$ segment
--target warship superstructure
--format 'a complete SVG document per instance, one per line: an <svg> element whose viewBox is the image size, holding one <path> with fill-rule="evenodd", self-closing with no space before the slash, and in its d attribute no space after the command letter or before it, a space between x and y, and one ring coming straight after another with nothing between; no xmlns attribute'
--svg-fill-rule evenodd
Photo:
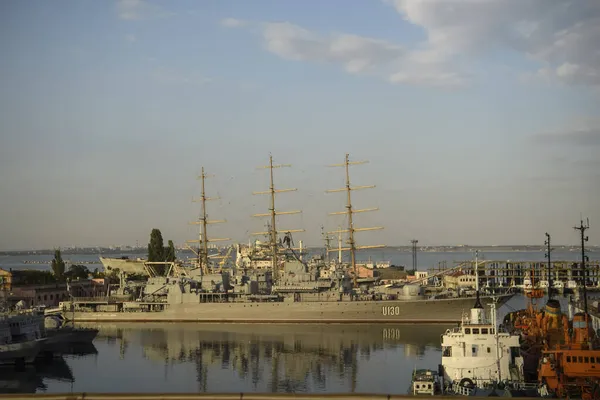
<svg viewBox="0 0 600 400"><path fill-rule="evenodd" d="M254 215L269 218L266 231L254 233L266 237L255 253L246 252L248 262L239 262L241 249L237 247L237 263L229 268L215 264L208 254L207 226L210 222L207 218L205 203L208 199L204 192L204 169L202 173L202 215L198 222L203 226L198 242L196 265L186 266L178 262L162 262L167 268L153 268L156 263L142 262L148 282L138 283L128 290L121 288L119 294L128 295L128 299L108 297L75 301L75 318L79 321L159 321L260 322L460 322L463 311L469 310L475 300L475 296L461 297L432 298L425 295L423 282L400 285L381 285L377 279L360 277L355 252L363 248L379 248L383 245L357 246L354 237L355 232L383 229L382 227L356 228L353 222L353 214L377 209L354 209L351 202L351 191L375 186L350 186L349 165L365 163L352 161L346 153L343 165L346 172L346 187L328 192L347 192L346 211L331 213L347 215L348 228L328 233L347 234L346 246L339 245L337 250L327 246L326 252L350 251L350 263L343 263L341 259L331 260L325 255L304 259L302 246L295 248L292 234L304 229L279 229L277 216L297 214L302 211L280 211L276 209L276 194L295 191L297 189L275 189L273 173L275 169L290 166L285 164L275 165L270 155L269 165L260 168L269 169L269 190L253 193L270 195L269 213ZM492 296L481 296L481 301L485 308L492 300ZM512 294L499 295L499 304L503 304Z"/></svg>

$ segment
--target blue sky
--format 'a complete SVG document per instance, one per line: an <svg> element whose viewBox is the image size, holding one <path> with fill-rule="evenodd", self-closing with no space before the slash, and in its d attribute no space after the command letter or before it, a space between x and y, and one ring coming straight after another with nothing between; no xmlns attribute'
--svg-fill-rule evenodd
<svg viewBox="0 0 600 400"><path fill-rule="evenodd" d="M261 1L4 1L0 6L0 184L0 249L146 243L152 227L179 243L194 238L194 227L187 224L198 216L198 204L189 201L200 192L195 178L202 166L215 175L206 186L222 198L210 205L209 216L229 220L210 233L244 241L264 223L249 215L267 210L267 198L250 195L268 187L267 173L255 168L266 163L271 152L276 163L291 163L294 167L276 171L276 186L298 188L298 192L278 196L278 209L303 209L303 215L281 217L279 227L306 229L296 237L314 246L320 242L320 226L333 230L345 220L326 213L344 209L344 195L323 192L343 184L342 170L325 167L342 161L346 152L355 160L369 159L369 164L352 168L353 184L377 184L377 189L355 193L355 207L380 207L380 211L359 216L357 226L384 225L385 231L360 234L359 243L406 244L414 236L424 244L508 244L543 243L546 230L560 243L577 243L574 226L582 215L591 219L590 243L600 244L598 197L600 193L599 145L600 29L600 9L594 1L529 0L354 1L303 2Z"/></svg>

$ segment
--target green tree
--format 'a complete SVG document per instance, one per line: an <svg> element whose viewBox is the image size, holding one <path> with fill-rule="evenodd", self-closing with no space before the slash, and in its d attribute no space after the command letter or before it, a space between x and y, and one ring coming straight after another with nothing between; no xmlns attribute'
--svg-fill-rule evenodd
<svg viewBox="0 0 600 400"><path fill-rule="evenodd" d="M65 263L62 258L60 249L55 249L55 253L51 265L52 270L54 275L58 281L62 281L64 279L65 273Z"/></svg>
<svg viewBox="0 0 600 400"><path fill-rule="evenodd" d="M165 261L172 262L176 261L176 255L173 241L169 239L168 243L168 247L165 248Z"/></svg>
<svg viewBox="0 0 600 400"><path fill-rule="evenodd" d="M151 230L150 241L148 245L148 262L160 262L165 261L165 251L163 239L162 234L160 230L155 228Z"/></svg>
<svg viewBox="0 0 600 400"><path fill-rule="evenodd" d="M67 271L64 276L72 280L79 279L87 279L91 273L85 265L78 265L72 264Z"/></svg>

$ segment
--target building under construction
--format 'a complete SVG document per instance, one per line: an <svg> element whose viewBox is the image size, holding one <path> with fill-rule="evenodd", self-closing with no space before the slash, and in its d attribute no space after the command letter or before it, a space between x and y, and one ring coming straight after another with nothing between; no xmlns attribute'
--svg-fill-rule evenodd
<svg viewBox="0 0 600 400"><path fill-rule="evenodd" d="M477 264L480 284L488 284L494 286L517 286L524 285L527 280L535 282L548 281L556 282L560 281L566 286L569 281L574 282L577 286L581 285L584 275L581 262L571 261L552 261L549 268L548 261L519 261L479 260ZM474 274L475 260L457 262L452 268L444 262L440 263L432 272L436 274L443 275L451 271L460 271L466 274ZM585 266L587 286L598 286L600 282L600 261L586 261Z"/></svg>

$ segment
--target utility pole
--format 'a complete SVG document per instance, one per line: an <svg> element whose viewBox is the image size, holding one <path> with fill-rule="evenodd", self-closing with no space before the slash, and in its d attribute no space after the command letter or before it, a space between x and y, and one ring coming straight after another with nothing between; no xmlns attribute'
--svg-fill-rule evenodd
<svg viewBox="0 0 600 400"><path fill-rule="evenodd" d="M585 226L582 219L580 222L580 226L573 228L580 231L581 245L581 254L582 258L581 265L581 269L583 276L583 286L584 308L584 312L587 316L588 311L587 298L587 290L586 286L587 278L587 274L586 265L587 257L585 253L585 243L590 239L585 235L585 231L589 228L589 218Z"/></svg>
<svg viewBox="0 0 600 400"><path fill-rule="evenodd" d="M547 279L549 287L548 290L548 296L549 300L552 299L553 295L553 291L551 265L551 253L553 249L551 247L551 238L550 234L546 233L545 232L546 239L545 244L547 248L545 256L547 259Z"/></svg>
<svg viewBox="0 0 600 400"><path fill-rule="evenodd" d="M412 249L412 268L415 273L417 269L417 246L418 240L414 239L412 241L411 239Z"/></svg>

